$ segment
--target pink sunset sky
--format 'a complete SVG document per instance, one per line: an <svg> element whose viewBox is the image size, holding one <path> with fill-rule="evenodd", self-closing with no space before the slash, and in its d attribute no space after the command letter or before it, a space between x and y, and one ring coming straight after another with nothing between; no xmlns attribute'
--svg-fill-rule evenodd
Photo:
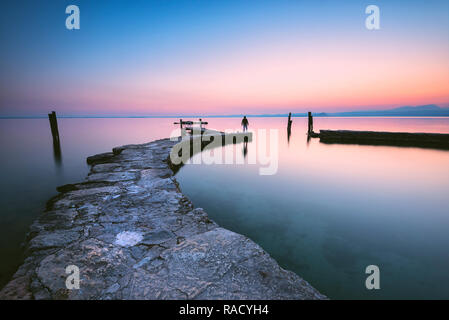
<svg viewBox="0 0 449 320"><path fill-rule="evenodd" d="M381 30L371 31L365 28L365 7L361 2L351 1L343 6L285 1L263 1L244 5L240 2L228 1L218 5L206 1L200 10L190 1L180 1L184 5L172 6L166 3L127 6L125 1L105 9L89 2L81 1L82 25L80 30L71 31L64 29L64 6L48 2L48 10L32 15L13 5L2 12L2 25L8 23L10 34L2 33L2 42L9 44L2 54L1 96L0 115L41 115L53 109L64 115L194 115L259 114L314 111L325 112L383 109L407 105L437 104L443 107L449 106L449 28L448 5L443 1L435 1L427 6L419 2L410 1L406 14L398 1L381 2ZM116 24L107 19L112 16Z"/></svg>

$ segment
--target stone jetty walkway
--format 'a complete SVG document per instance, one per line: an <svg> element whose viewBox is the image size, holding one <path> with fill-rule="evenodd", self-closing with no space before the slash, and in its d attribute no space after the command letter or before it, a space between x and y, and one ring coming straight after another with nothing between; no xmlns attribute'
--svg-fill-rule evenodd
<svg viewBox="0 0 449 320"><path fill-rule="evenodd" d="M182 194L169 163L169 151L177 143L166 139L140 145L130 145L116 148L111 152L87 158L92 169L84 182L58 187L59 194L48 202L47 209L32 225L27 241L26 258L12 279L0 292L0 299L321 299L326 298L297 275L292 272L284 270L259 246L244 236L219 227L201 208L194 208L191 202ZM80 288L68 290L66 286L66 267L73 265L80 270Z"/></svg>

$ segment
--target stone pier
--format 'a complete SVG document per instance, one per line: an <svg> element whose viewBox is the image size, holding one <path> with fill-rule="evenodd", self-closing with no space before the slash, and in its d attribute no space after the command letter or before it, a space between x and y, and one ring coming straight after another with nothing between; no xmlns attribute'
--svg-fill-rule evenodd
<svg viewBox="0 0 449 320"><path fill-rule="evenodd" d="M141 145L131 145L115 148L112 152L89 157L90 172L84 182L58 187L59 194L48 202L46 211L31 226L27 241L26 258L12 279L0 292L0 299L322 299L326 298L299 276L283 269L258 245L246 237L220 227L201 208L197 208L182 194L170 165L169 154L176 142L164 139ZM66 289L67 266L77 266L80 272L80 289Z"/></svg>

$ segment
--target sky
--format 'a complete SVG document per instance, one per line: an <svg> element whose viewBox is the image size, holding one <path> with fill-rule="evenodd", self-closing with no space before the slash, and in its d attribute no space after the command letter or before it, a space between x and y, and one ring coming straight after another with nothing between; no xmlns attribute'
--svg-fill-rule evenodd
<svg viewBox="0 0 449 320"><path fill-rule="evenodd" d="M383 109L407 105L436 104L449 107L449 1L394 1L310 1L288 0L162 0L158 1L124 0L3 0L0 15L0 116L29 116L44 115L53 109L60 115L202 115L257 114L313 111L324 112ZM365 8L372 3L380 8L380 30L368 30L365 26ZM68 30L65 25L67 5L79 5L81 21L79 30Z"/></svg>

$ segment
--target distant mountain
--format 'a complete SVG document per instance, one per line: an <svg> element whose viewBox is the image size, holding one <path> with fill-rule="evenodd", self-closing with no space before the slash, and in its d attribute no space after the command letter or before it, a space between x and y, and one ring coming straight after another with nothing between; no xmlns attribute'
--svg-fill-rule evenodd
<svg viewBox="0 0 449 320"><path fill-rule="evenodd" d="M436 105L432 104L431 105L413 106L405 106L392 109L382 110L360 111L341 112L333 113L317 113L313 116L340 117L350 117L359 116L363 117L376 116L420 116L424 117L431 116L449 116L449 108L442 108ZM303 116L303 114L298 114L298 116Z"/></svg>
<svg viewBox="0 0 449 320"><path fill-rule="evenodd" d="M392 111L408 111L406 112L413 111L429 111L440 110L442 109L438 106L433 104L429 105L417 106L404 106L389 110Z"/></svg>

